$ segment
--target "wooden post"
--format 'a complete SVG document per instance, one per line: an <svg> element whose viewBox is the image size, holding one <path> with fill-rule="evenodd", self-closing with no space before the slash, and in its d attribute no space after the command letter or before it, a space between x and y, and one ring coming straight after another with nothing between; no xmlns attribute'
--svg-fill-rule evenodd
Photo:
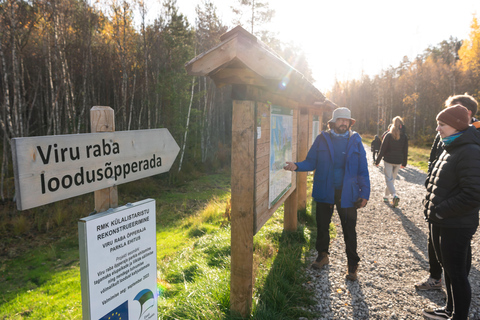
<svg viewBox="0 0 480 320"><path fill-rule="evenodd" d="M298 130L297 151L298 149L297 157L297 161L301 161L305 160L308 152L309 132L309 127L311 127L311 124L309 124L309 116L308 112L305 108L301 108L299 113L298 122ZM297 184L298 205L297 210L302 211L306 210L307 188L307 172L297 172Z"/></svg>
<svg viewBox="0 0 480 320"><path fill-rule="evenodd" d="M101 132L111 132L115 131L114 110L107 106L95 106L90 109L91 131L92 133ZM111 187L95 191L94 193L95 203L95 210L97 213L105 211L110 208L114 208L118 207L118 195L117 186Z"/></svg>
<svg viewBox="0 0 480 320"><path fill-rule="evenodd" d="M284 229L287 231L296 231L297 229L297 199L298 193L296 187L295 189L285 201L284 204Z"/></svg>
<svg viewBox="0 0 480 320"><path fill-rule="evenodd" d="M297 231L297 224L298 218L297 214L298 200L298 188L297 190L298 183L297 179L297 184L291 187L295 187L294 191L285 199L284 206L284 230L289 231ZM301 137L297 136L297 146L295 154L293 156L293 162L298 161L298 142ZM300 118L299 112L300 111L296 110L297 114L297 125L296 123L298 129ZM299 132L297 128L297 135ZM291 174L296 174L295 172Z"/></svg>
<svg viewBox="0 0 480 320"><path fill-rule="evenodd" d="M253 228L254 210L255 160L255 101L239 101L233 100L232 127L232 138L231 191L232 196L231 203L231 276L230 301L231 313L246 317L250 314L253 292L253 240L254 232Z"/></svg>

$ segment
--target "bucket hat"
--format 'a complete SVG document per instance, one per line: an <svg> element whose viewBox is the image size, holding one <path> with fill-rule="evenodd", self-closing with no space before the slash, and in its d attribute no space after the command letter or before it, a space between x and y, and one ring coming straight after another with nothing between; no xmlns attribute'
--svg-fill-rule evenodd
<svg viewBox="0 0 480 320"><path fill-rule="evenodd" d="M351 118L351 112L348 108L342 107L341 107L334 110L332 115L332 119L331 119L327 122L336 122L336 120L340 118L344 119L348 119L351 120L351 125L353 125L356 121L355 119Z"/></svg>

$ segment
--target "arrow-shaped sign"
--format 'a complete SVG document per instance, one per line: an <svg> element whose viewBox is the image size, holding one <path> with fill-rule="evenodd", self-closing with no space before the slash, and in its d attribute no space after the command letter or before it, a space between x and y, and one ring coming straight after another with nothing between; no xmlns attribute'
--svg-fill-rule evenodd
<svg viewBox="0 0 480 320"><path fill-rule="evenodd" d="M124 131L68 135L16 138L12 139L12 148L14 164L16 196L18 209L23 210L87 193L169 171L179 151L179 147L167 129L154 129L152 130Z"/></svg>

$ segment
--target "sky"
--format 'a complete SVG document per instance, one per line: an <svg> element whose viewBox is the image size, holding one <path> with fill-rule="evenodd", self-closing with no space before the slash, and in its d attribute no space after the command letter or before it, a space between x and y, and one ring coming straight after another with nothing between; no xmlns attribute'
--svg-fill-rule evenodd
<svg viewBox="0 0 480 320"><path fill-rule="evenodd" d="M342 81L360 79L362 74L373 76L390 67L397 67L406 55L410 61L429 47L437 45L442 41L450 38L467 39L471 30L470 28L474 15L480 18L480 0L439 1L435 0L366 0L362 1L354 0L263 0L269 2L270 7L277 12L270 25L279 39L285 42L292 42L301 47L306 55L315 80L314 85L322 92L328 91L337 80ZM212 0L223 23L230 29L234 27L231 23L233 17L231 6L236 0ZM186 15L192 25L195 20L195 7L202 0L176 0L180 12Z"/></svg>

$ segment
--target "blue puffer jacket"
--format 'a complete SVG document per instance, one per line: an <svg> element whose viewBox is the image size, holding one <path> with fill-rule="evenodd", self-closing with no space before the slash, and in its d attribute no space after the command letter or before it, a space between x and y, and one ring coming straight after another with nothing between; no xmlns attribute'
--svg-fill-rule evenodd
<svg viewBox="0 0 480 320"><path fill-rule="evenodd" d="M311 171L315 170L312 197L318 202L334 204L334 194L335 190L334 185L334 150L329 131L323 131L317 137L314 143L308 152L306 160L295 164L298 166L297 171ZM347 145L347 150L345 171L342 190L341 203L342 208L346 208L353 207L358 198L369 199L370 191L370 185L368 167L366 153L362 143L360 135L356 132L350 131L350 136Z"/></svg>

